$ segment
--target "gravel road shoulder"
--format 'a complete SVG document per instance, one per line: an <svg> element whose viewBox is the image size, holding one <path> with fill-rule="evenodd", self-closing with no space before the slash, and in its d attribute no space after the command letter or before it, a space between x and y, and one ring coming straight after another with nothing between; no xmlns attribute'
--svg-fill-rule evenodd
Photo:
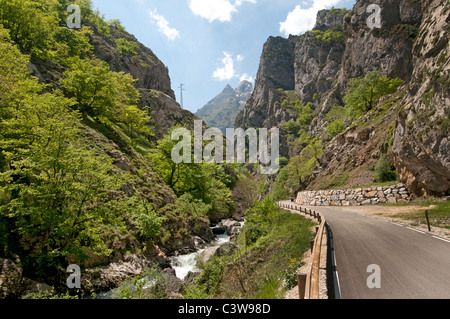
<svg viewBox="0 0 450 319"><path fill-rule="evenodd" d="M406 215L412 213L423 211L426 208L422 206L389 206L372 205L368 206L361 206L339 207L332 207L335 208L342 208L342 209L359 215L386 220L393 222L426 232L444 238L450 239L450 230L448 229L437 227L431 227L431 232L428 232L428 227L424 224L418 224L417 221L394 217L393 216L404 214ZM433 208L433 205L428 208Z"/></svg>

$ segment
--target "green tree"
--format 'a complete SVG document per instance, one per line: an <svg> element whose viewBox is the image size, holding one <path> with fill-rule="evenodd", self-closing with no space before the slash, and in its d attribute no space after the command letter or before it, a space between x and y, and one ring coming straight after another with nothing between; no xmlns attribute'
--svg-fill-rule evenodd
<svg viewBox="0 0 450 319"><path fill-rule="evenodd" d="M124 32L126 31L122 24L121 25L121 21L118 19L114 19L110 21L109 20L109 25L113 28L117 30L117 31Z"/></svg>
<svg viewBox="0 0 450 319"><path fill-rule="evenodd" d="M146 124L148 124L150 120L150 117L146 111L140 109L134 105L127 105L119 110L117 117L118 122L123 125L126 129L129 136L133 135L133 132L142 133L149 135L153 135L150 129Z"/></svg>
<svg viewBox="0 0 450 319"><path fill-rule="evenodd" d="M342 121L338 120L335 120L335 121L328 123L327 128L329 138L332 138L338 135L344 131L345 130L345 126L343 125Z"/></svg>
<svg viewBox="0 0 450 319"><path fill-rule="evenodd" d="M132 217L132 218L135 223L140 235L146 239L158 238L161 234L162 223L164 219L158 216L152 203L145 200L140 199L136 196L134 196L129 199L127 204L127 208Z"/></svg>
<svg viewBox="0 0 450 319"><path fill-rule="evenodd" d="M107 218L109 211L105 205L108 200L107 191L118 188L120 184L119 176L110 174L112 167L111 159L97 155L92 151L84 149L81 142L78 138L79 134L77 115L68 108L73 102L57 95L47 93L39 95L29 96L23 103L14 118L2 122L1 127L7 137L0 142L0 146L4 151L9 169L0 175L1 190L7 197L7 203L0 208L2 215L14 221L15 227L14 233L30 248L29 257L35 258L41 271L56 265L69 255L82 258L88 248L100 254L108 253L100 237L103 218Z"/></svg>
<svg viewBox="0 0 450 319"><path fill-rule="evenodd" d="M108 65L104 62L96 59L92 60L79 60L73 64L70 69L65 73L61 83L64 90L69 97L73 97L77 102L77 108L81 111L93 116L109 115L114 105L114 98L117 94L117 90L114 86L112 75L109 71Z"/></svg>
<svg viewBox="0 0 450 319"><path fill-rule="evenodd" d="M29 63L29 57L22 54L16 45L11 41L8 30L1 27L0 24L0 119L12 116L12 112L17 109L18 105L28 94L42 90L43 87L36 78L30 78L27 66ZM2 133L0 130L0 137Z"/></svg>
<svg viewBox="0 0 450 319"><path fill-rule="evenodd" d="M384 76L377 71L370 72L364 77L355 78L349 81L347 93L343 100L345 104L348 114L353 117L359 116L366 113L374 108L377 104L380 98L383 96L394 93L403 82L402 80L397 78L393 79Z"/></svg>
<svg viewBox="0 0 450 319"><path fill-rule="evenodd" d="M38 80L30 76L26 66L28 58L20 54L15 46L9 42L4 30L0 28L0 56L6 59L0 59L0 91L6 94L1 96L0 138L0 147L2 162L0 173L0 212L2 228L7 225L8 237L17 239L24 251L22 262L26 265L34 265L42 274L48 269L62 264L64 258L71 256L77 259L83 258L88 249L100 254L109 253L100 236L105 219L117 225L117 219L111 208L112 204L107 191L117 190L123 182L120 174L110 174L113 168L112 161L109 157L99 155L85 148L86 142L81 139L79 114L70 108L75 102L62 96L61 92L41 93L43 86L38 84Z"/></svg>
<svg viewBox="0 0 450 319"><path fill-rule="evenodd" d="M58 26L58 13L59 3L55 0L44 1L42 0L0 0L0 23L5 28L10 30L11 39L18 44L23 51L40 56L44 56L51 45L53 32Z"/></svg>
<svg viewBox="0 0 450 319"><path fill-rule="evenodd" d="M54 45L55 49L53 53L54 59L60 62L64 65L70 67L71 63L78 60L78 58L84 59L92 56L93 47L90 43L89 35L93 33L92 29L88 27L82 27L81 30L73 30L66 27L61 27L56 29L53 36L55 41Z"/></svg>
<svg viewBox="0 0 450 319"><path fill-rule="evenodd" d="M117 39L116 42L117 48L122 55L135 55L137 54L136 49L137 51L138 46L136 42L128 41L126 39L120 38L122 39Z"/></svg>
<svg viewBox="0 0 450 319"><path fill-rule="evenodd" d="M288 176L286 181L285 188L289 189L291 193L300 189L302 185L306 182L308 176L312 174L317 165L320 164L320 160L324 153L322 141L316 138L311 137L307 145L301 152L299 155L292 157L289 163L286 167Z"/></svg>
<svg viewBox="0 0 450 319"><path fill-rule="evenodd" d="M158 141L158 145L155 151L150 157L156 169L161 175L169 187L171 187L178 196L189 194L196 200L200 200L205 204L210 205L210 209L209 213L224 217L229 215L233 207L233 202L231 188L236 182L229 176L235 173L230 171L234 168L227 164L205 163L193 163L193 154L191 154L191 163L176 163L172 158L172 151L179 142L171 139L172 132L179 127L177 126L172 129L162 140ZM193 148L192 141L192 137L189 147ZM183 141L187 143L190 141Z"/></svg>
<svg viewBox="0 0 450 319"><path fill-rule="evenodd" d="M202 200L196 199L190 194L186 193L179 197L176 203L176 211L186 216L195 220L207 220L207 215L211 209L211 205L206 204Z"/></svg>
<svg viewBox="0 0 450 319"><path fill-rule="evenodd" d="M172 151L175 146L177 142L171 139L172 132L179 127L178 126L170 130L168 134L163 137L158 143L157 148L154 153L149 156L154 165L157 170L165 180L166 184L174 190L179 190L178 184L181 183L182 176L184 175L188 164L184 163L175 163L172 159Z"/></svg>
<svg viewBox="0 0 450 319"><path fill-rule="evenodd" d="M78 59L64 75L64 77L61 81L62 86L67 96L72 97L77 101L77 109L83 112L100 119L120 120L124 120L131 127L136 125L140 126L141 122L148 119L143 117L142 121L136 121L135 115L145 115L136 108L132 110L130 106L136 106L140 97L139 92L135 89L133 85L135 81L132 76L123 72L111 72L107 63L97 59L89 60L84 60Z"/></svg>
<svg viewBox="0 0 450 319"><path fill-rule="evenodd" d="M227 217L232 211L234 204L231 191L226 184L229 179L226 174L222 165L215 164L208 164L204 163L202 166L202 171L205 178L201 179L207 182L203 193L198 193L197 196L203 200L207 204L211 204L211 214L214 214L220 217Z"/></svg>
<svg viewBox="0 0 450 319"><path fill-rule="evenodd" d="M375 166L374 170L375 174L375 178L377 182L385 182L392 181L396 180L396 174L395 169L392 164L389 160L386 154L382 154L380 158Z"/></svg>

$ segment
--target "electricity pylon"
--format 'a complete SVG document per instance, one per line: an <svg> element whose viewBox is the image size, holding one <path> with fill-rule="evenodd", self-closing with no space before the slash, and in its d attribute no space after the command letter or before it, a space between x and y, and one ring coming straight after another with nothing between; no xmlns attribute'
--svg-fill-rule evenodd
<svg viewBox="0 0 450 319"><path fill-rule="evenodd" d="M183 91L185 91L184 87L183 89L184 85L185 84L181 84L179 88L180 90L180 104L183 109L184 109L183 100Z"/></svg>

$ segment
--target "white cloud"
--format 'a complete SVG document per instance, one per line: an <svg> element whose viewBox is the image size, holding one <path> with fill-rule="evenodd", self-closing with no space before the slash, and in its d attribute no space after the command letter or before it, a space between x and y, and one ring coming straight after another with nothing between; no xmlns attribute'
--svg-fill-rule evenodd
<svg viewBox="0 0 450 319"><path fill-rule="evenodd" d="M241 6L244 2L249 2L253 4L256 4L257 2L257 0L236 0L235 5L237 7Z"/></svg>
<svg viewBox="0 0 450 319"><path fill-rule="evenodd" d="M147 12L150 17L154 23L158 26L160 32L165 35L168 39L172 41L175 40L180 37L180 34L178 30L169 26L169 22L162 16L158 14L156 9L154 10L148 10Z"/></svg>
<svg viewBox="0 0 450 319"><path fill-rule="evenodd" d="M253 83L254 81L253 77L245 73L246 74L243 74L240 78L240 80L241 82L245 80L246 81L248 81Z"/></svg>
<svg viewBox="0 0 450 319"><path fill-rule="evenodd" d="M221 22L230 22L232 18L232 14L238 11L237 8L241 6L244 2L248 2L254 4L258 1L256 0L238 0L233 4L228 0L190 0L190 9L194 14L206 19L210 22L217 20Z"/></svg>
<svg viewBox="0 0 450 319"><path fill-rule="evenodd" d="M255 80L246 73L241 75L235 71L235 62L240 62L244 60L243 56L238 54L234 60L232 53L227 52L223 52L224 56L221 61L222 65L215 70L213 74L213 78L220 81L230 80L234 78L240 78L241 81L246 80L252 82Z"/></svg>
<svg viewBox="0 0 450 319"><path fill-rule="evenodd" d="M317 12L323 9L329 8L339 3L342 0L314 0L312 7L304 9L299 5L296 6L294 10L289 13L285 21L280 23L280 32L282 32L287 36L291 34L297 35L305 32L310 30L314 27L316 20Z"/></svg>
<svg viewBox="0 0 450 319"><path fill-rule="evenodd" d="M227 52L223 52L224 56L222 60L222 62L223 66L216 69L214 73L213 74L213 78L214 78L221 81L228 80L232 79L235 75L234 64L233 58L231 54Z"/></svg>

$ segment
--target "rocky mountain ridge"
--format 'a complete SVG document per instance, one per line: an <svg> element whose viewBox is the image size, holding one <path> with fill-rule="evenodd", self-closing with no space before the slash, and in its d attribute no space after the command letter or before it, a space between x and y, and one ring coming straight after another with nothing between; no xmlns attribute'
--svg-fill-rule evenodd
<svg viewBox="0 0 450 319"><path fill-rule="evenodd" d="M251 82L247 81L242 81L235 90L228 84L221 93L220 93L194 114L199 118L203 119L209 127L219 128L224 133L227 128L233 128L236 116L244 107L253 90L253 86Z"/></svg>

